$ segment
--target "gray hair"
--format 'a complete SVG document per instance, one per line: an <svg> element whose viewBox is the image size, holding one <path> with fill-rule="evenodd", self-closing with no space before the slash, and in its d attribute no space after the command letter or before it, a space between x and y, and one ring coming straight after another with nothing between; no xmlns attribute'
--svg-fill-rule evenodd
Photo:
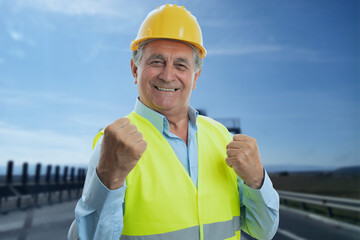
<svg viewBox="0 0 360 240"><path fill-rule="evenodd" d="M189 46L193 51L193 55L195 70L195 72L199 71L202 67L203 63L203 59L201 57L199 53L199 51L194 45L184 42L176 40L170 39L165 39L167 40L179 42L183 43ZM133 51L133 60L135 65L138 66L142 57L143 48L149 43L156 40L160 40L158 39L147 39L140 43L140 44L137 50Z"/></svg>

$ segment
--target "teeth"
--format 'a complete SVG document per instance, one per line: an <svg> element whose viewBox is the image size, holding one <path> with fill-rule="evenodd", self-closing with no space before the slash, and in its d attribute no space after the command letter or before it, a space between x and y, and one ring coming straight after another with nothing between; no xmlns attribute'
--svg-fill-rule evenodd
<svg viewBox="0 0 360 240"><path fill-rule="evenodd" d="M174 92L176 90L174 89L170 89L166 88L156 87L158 90L170 92Z"/></svg>

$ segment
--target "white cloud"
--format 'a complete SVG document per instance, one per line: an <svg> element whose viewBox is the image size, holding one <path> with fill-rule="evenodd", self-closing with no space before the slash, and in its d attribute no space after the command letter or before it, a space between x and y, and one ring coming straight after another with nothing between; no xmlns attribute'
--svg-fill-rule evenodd
<svg viewBox="0 0 360 240"><path fill-rule="evenodd" d="M228 19L222 18L224 19L214 18L206 18L200 22L202 28L206 27L213 28L221 28L219 29L228 28L233 28L241 26L245 26L249 24L241 21L234 21L230 22Z"/></svg>
<svg viewBox="0 0 360 240"><path fill-rule="evenodd" d="M37 9L43 11L49 12L53 12L70 15L95 15L112 16L124 18L126 19L137 13L142 12L140 7L135 2L139 1L131 1L109 0L104 0L100 1L94 0L33 0L18 0L17 3L19 7L27 7Z"/></svg>
<svg viewBox="0 0 360 240"><path fill-rule="evenodd" d="M38 92L3 88L0 87L0 108L11 109L16 112L20 113L20 117L15 123L6 116L0 114L0 165L12 158L16 164L23 162L28 162L32 164L39 162L49 164L59 164L63 165L80 164L87 164L91 153L92 141L96 133L100 128L104 127L116 118L118 114L122 115L127 113L122 113L126 108L126 104L107 104L101 101L89 100L63 93L58 93L39 91ZM48 114L46 111L38 111L39 108L46 108L49 104L52 109L57 109L59 110ZM31 113L23 117L21 113L24 110ZM91 105L91 111L87 112L88 105ZM109 116L108 112L114 115Z"/></svg>
<svg viewBox="0 0 360 240"><path fill-rule="evenodd" d="M14 30L9 30L9 34L11 38L15 41L22 41L24 38L22 34L21 33Z"/></svg>
<svg viewBox="0 0 360 240"><path fill-rule="evenodd" d="M130 57L131 53L131 52L130 48L118 47L110 46L106 44L101 43L97 43L92 46L92 48L86 56L84 56L84 62L89 62L96 58L97 56L103 52L109 52L119 54L127 53Z"/></svg>
<svg viewBox="0 0 360 240"><path fill-rule="evenodd" d="M78 97L72 96L67 95L69 94L61 93L36 91L18 90L2 88L0 91L0 103L9 105L13 105L28 106L38 102L66 104L85 104L89 102L84 99Z"/></svg>
<svg viewBox="0 0 360 240"><path fill-rule="evenodd" d="M25 34L17 29L15 28L17 27L11 26L14 24L8 23L7 24L7 32L11 39L16 42L23 43L24 43L30 46L35 46L35 42L27 36L25 36Z"/></svg>
<svg viewBox="0 0 360 240"><path fill-rule="evenodd" d="M98 100L87 99L71 95L67 93L61 92L57 92L26 90L0 88L0 104L3 104L8 107L26 107L46 105L50 104L54 106L57 105L69 106L69 105L73 106L77 105L82 106L92 106L92 108L105 110L111 112L117 112L121 109L127 109L125 104L122 106L118 104L114 104L110 103L102 102Z"/></svg>
<svg viewBox="0 0 360 240"><path fill-rule="evenodd" d="M244 46L246 45L242 46L241 46L229 48L212 48L208 49L208 54L211 55L241 55L250 54L265 53L278 52L283 48L279 45L250 45Z"/></svg>
<svg viewBox="0 0 360 240"><path fill-rule="evenodd" d="M331 62L342 61L342 59L329 56L325 53L318 50L309 49L284 45L270 44L259 44L255 45L237 44L233 44L233 47L229 48L222 48L223 45L208 49L208 55L211 56L223 55L224 56L228 55L232 56L247 55L255 55L260 56L273 61L294 61L317 62L319 63L324 62Z"/></svg>
<svg viewBox="0 0 360 240"><path fill-rule="evenodd" d="M2 163L10 159L12 159L17 162L25 162L34 163L38 162L47 163L65 164L86 163L88 162L91 151L91 146L92 136L76 136L68 135L50 130L44 129L39 130L23 129L0 121L0 159Z"/></svg>
<svg viewBox="0 0 360 240"><path fill-rule="evenodd" d="M10 145L19 145L23 144L34 145L41 145L45 147L51 147L68 148L72 148L75 146L81 145L82 140L76 137L64 135L60 133L55 132L48 130L38 130L20 129L19 127L4 123L0 124L0 135L6 139L6 142Z"/></svg>
<svg viewBox="0 0 360 240"><path fill-rule="evenodd" d="M279 56L279 60L299 61L314 62L334 62L341 61L344 59L337 58L330 56L329 56L325 53L321 52L318 50L309 49L298 47L285 47L284 50L285 55ZM274 59L274 60L277 59L276 55Z"/></svg>

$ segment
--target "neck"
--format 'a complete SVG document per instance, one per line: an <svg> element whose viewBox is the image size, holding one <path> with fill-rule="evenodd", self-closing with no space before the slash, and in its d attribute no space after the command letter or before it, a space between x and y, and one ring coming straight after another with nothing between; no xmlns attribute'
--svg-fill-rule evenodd
<svg viewBox="0 0 360 240"><path fill-rule="evenodd" d="M188 114L189 105L186 106L180 109L162 110L152 108L143 103L139 97L139 101L141 101L144 105L157 112L165 116L169 123L170 132L174 134L183 140L186 144L187 146L188 130L188 123L189 119Z"/></svg>
<svg viewBox="0 0 360 240"><path fill-rule="evenodd" d="M165 116L169 123L170 131L172 133L181 138L186 144L187 146L188 128L188 123L189 119L188 114L188 107L181 112L171 113L173 112L160 112L161 114Z"/></svg>

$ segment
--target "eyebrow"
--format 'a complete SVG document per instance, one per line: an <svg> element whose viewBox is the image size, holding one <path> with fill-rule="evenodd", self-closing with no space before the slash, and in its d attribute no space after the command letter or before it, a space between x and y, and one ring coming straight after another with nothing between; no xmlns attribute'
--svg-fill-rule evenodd
<svg viewBox="0 0 360 240"><path fill-rule="evenodd" d="M155 54L151 55L148 59L147 57L147 61L155 59L165 60L163 56L160 54Z"/></svg>
<svg viewBox="0 0 360 240"><path fill-rule="evenodd" d="M181 58L176 58L175 61L177 63L184 63L190 66L191 66L191 65L187 59Z"/></svg>
<svg viewBox="0 0 360 240"><path fill-rule="evenodd" d="M146 61L151 61L149 60L157 59L165 61L165 58L160 54L154 54L150 56ZM183 58L179 57L181 58L176 58L174 62L177 63L184 63L190 66L191 66L191 65L187 59Z"/></svg>

